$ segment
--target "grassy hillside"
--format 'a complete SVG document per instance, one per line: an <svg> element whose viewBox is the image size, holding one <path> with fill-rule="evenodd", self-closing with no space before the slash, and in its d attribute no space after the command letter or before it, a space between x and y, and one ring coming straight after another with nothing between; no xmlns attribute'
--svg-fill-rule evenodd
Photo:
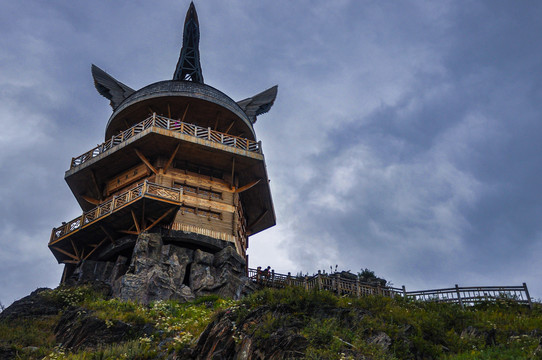
<svg viewBox="0 0 542 360"><path fill-rule="evenodd" d="M157 302L147 306L112 299L88 286L76 288L62 288L40 292L38 299L58 309L44 314L4 317L0 321L0 358L43 359L111 359L196 358L197 339L207 326L226 316L233 325L231 331L232 344L240 346L250 337L252 347L270 352L269 347L278 336L296 338L293 350L289 353L292 358L324 359L542 359L542 348L539 344L542 336L542 306L536 303L532 310L509 301L482 304L464 309L452 304L424 303L379 297L347 298L320 291L307 292L296 287L280 290L264 289L240 301L225 300L214 296L205 297L191 303L178 303L174 301ZM89 316L93 318L98 339L91 346L80 341L85 338L77 328ZM63 341L72 341L70 350L57 344L62 332L70 333ZM107 343L112 339L115 331L122 333L122 339Z"/></svg>

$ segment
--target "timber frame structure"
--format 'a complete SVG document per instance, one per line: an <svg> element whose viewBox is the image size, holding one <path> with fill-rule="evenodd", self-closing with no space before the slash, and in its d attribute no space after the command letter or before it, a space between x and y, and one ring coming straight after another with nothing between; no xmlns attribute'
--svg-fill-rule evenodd
<svg viewBox="0 0 542 360"><path fill-rule="evenodd" d="M255 96L236 102L220 91L204 83L199 60L199 22L192 2L185 18L183 45L173 80L161 81L147 86L137 91L116 80L104 71L93 65L92 72L97 91L111 101L113 111L105 130L105 142L72 159L64 177L83 212L81 216L53 228L48 246L58 262L65 264L63 282L84 260L101 260L105 249L117 246L128 236L135 236L146 231L176 231L181 242L184 234L197 234L200 242L188 241L186 246L210 250L218 242L234 248L245 259L249 236L275 225L275 217L261 142L257 141L253 126L257 116L267 112L273 104L278 90L275 86Z"/></svg>

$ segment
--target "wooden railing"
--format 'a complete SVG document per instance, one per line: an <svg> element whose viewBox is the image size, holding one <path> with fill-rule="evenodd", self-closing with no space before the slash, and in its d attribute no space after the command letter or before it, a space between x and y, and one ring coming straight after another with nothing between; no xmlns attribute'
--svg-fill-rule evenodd
<svg viewBox="0 0 542 360"><path fill-rule="evenodd" d="M301 286L308 290L315 289L332 291L342 295L353 295L357 296L374 295L379 295L391 297L402 296L403 290L398 288L376 286L362 282L358 280L352 280L330 275L320 273L312 276L307 276L301 277L275 273L273 270L269 271L260 269L249 269L249 276L254 283L269 287L282 288L288 286Z"/></svg>
<svg viewBox="0 0 542 360"><path fill-rule="evenodd" d="M227 134L181 121L161 116L154 114L137 124L81 155L73 158L70 165L70 169L76 167L118 145L149 128L154 127L174 131L186 135L191 136L243 150L257 153L261 153L261 143L256 141Z"/></svg>
<svg viewBox="0 0 542 360"><path fill-rule="evenodd" d="M450 303L457 303L462 307L486 301L508 300L533 307L526 283L521 286L460 287L450 288L407 292L405 286L399 288L375 286L356 280L345 279L334 274L329 275L320 273L312 276L294 276L276 273L272 270L258 268L254 269L250 268L248 272L249 278L256 284L267 287L282 288L288 286L299 286L308 290L315 289L332 291L340 295L351 295L356 296L379 295L389 297L399 296L420 301L430 301Z"/></svg>
<svg viewBox="0 0 542 360"><path fill-rule="evenodd" d="M170 188L145 181L101 204L93 209L83 213L82 215L53 229L51 235L50 244L56 240L65 236L79 229L88 224L95 222L105 215L110 214L121 208L127 204L143 197L146 195L150 195L173 201L180 203L182 200L182 189Z"/></svg>

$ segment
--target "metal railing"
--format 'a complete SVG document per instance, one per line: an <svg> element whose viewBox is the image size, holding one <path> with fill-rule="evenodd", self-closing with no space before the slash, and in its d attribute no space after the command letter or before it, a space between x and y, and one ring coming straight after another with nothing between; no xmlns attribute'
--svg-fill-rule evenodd
<svg viewBox="0 0 542 360"><path fill-rule="evenodd" d="M251 140L220 132L207 128L157 115L155 113L141 122L124 131L92 149L79 156L72 158L70 166L70 169L79 166L103 153L124 142L151 127L155 127L172 131L197 138L206 140L238 149L256 153L261 153L261 143Z"/></svg>
<svg viewBox="0 0 542 360"><path fill-rule="evenodd" d="M313 289L333 291L340 295L366 296L371 295L379 295L389 297L399 296L420 301L431 301L449 303L457 303L462 307L487 301L492 302L500 300L508 300L533 307L526 283L521 286L497 286L475 287L460 287L456 284L454 288L437 289L407 292L405 287L397 288L368 284L358 280L348 279L332 274L325 274L319 273L312 276L294 276L276 273L272 270L259 268L255 269L251 268L248 271L249 278L256 284L267 287L282 288L289 286L299 286L309 290Z"/></svg>
<svg viewBox="0 0 542 360"><path fill-rule="evenodd" d="M79 217L64 223L60 227L53 228L50 240L50 244L59 239L89 224L97 221L104 216L112 213L118 210L128 204L147 195L150 195L180 203L182 200L182 189L171 188L145 181L136 186L118 195L94 208L84 213Z"/></svg>

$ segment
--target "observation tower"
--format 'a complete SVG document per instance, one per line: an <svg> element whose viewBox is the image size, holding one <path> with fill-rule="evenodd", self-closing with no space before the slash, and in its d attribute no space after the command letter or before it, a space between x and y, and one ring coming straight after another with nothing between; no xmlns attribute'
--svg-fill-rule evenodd
<svg viewBox="0 0 542 360"><path fill-rule="evenodd" d="M204 83L199 54L199 25L195 6L191 3L185 19L182 48L172 80L160 81L135 90L117 80L93 64L92 73L97 91L109 100L113 111L105 128L105 142L72 159L64 178L83 211L82 215L53 228L48 246L59 263L65 264L62 283L85 261L113 261L122 255L129 262L137 236L142 233L160 232L170 242L185 248L215 253L228 246L234 247L236 253L245 259L250 236L275 225L275 217L261 142L257 140L253 125L257 117L271 109L277 93L277 85L249 98L236 102L220 91Z"/></svg>

